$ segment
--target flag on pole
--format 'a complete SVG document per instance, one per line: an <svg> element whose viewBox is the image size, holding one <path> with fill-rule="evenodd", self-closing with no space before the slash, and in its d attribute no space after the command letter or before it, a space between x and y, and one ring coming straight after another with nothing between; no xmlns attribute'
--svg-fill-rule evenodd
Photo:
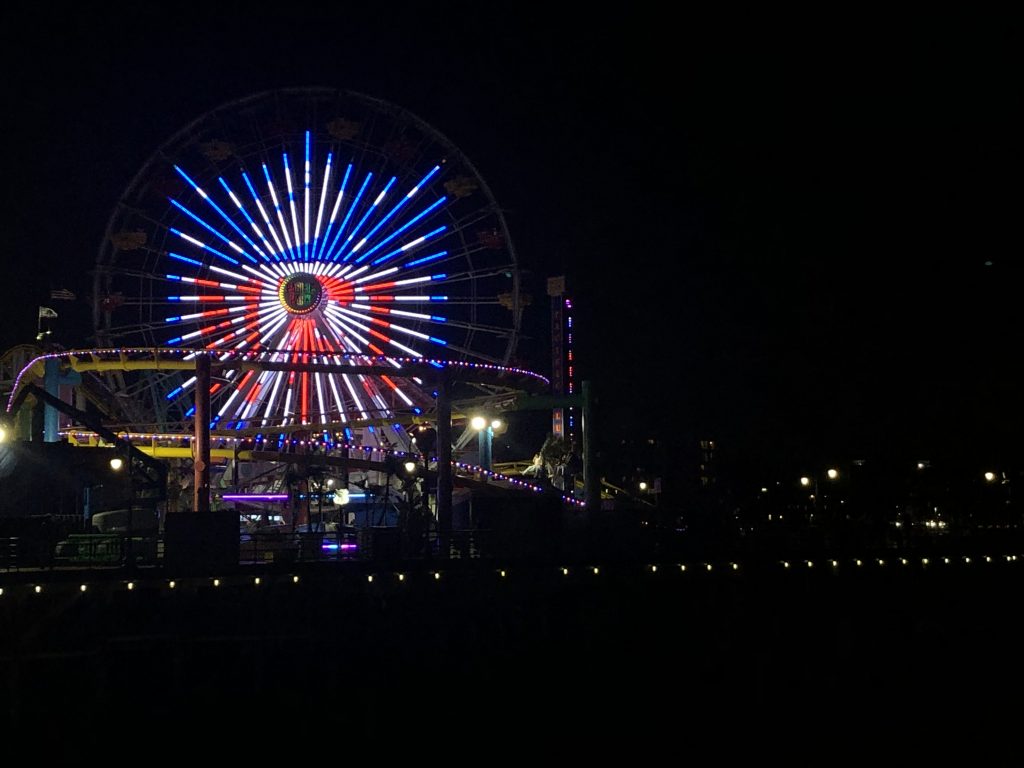
<svg viewBox="0 0 1024 768"><path fill-rule="evenodd" d="M52 289L50 293L50 298L56 300L65 300L72 301L76 299L75 294L66 288Z"/></svg>
<svg viewBox="0 0 1024 768"><path fill-rule="evenodd" d="M38 315L39 319L46 318L54 318L58 317L57 313L52 309L48 307L39 306Z"/></svg>

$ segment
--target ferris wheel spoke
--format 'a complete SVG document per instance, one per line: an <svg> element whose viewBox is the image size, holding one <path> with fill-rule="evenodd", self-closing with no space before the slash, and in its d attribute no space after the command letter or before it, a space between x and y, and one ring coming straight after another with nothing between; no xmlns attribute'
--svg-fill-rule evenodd
<svg viewBox="0 0 1024 768"><path fill-rule="evenodd" d="M259 226L249 213L241 201L235 194L223 177L218 177L219 182L239 211L249 224L252 229L263 244L266 251L275 259L280 259L273 245L269 242ZM272 258L264 253L253 243L253 248L268 261Z"/></svg>
<svg viewBox="0 0 1024 768"><path fill-rule="evenodd" d="M287 251L279 236L248 175L244 170L241 175L262 217L267 228L277 247L277 251L271 252L275 260L279 261L282 255L287 255Z"/></svg>
<svg viewBox="0 0 1024 768"><path fill-rule="evenodd" d="M371 231L351 248L344 256L342 260L347 261L349 257L358 251L390 220L411 200L415 197L418 193L440 169L440 165L435 165L409 192L405 194L393 208L384 215ZM382 194L364 217L364 221L380 201L390 186L397 179L393 176ZM346 246L358 231L359 227L346 239Z"/></svg>
<svg viewBox="0 0 1024 768"><path fill-rule="evenodd" d="M270 171L266 163L262 163L262 168L267 186L269 190L274 208L280 228L280 233L283 237L287 254L296 259L296 254L293 248L288 232L288 228L283 215L277 193L271 177Z"/></svg>
<svg viewBox="0 0 1024 768"><path fill-rule="evenodd" d="M366 222L376 211L379 204L384 200L390 189L396 180L396 177L392 177L370 205L365 212L362 217L349 234L342 246L342 251L347 246L360 231ZM342 258L342 262L347 260L347 255L352 253L357 250L361 243L365 242L365 238L358 243L350 250L346 252L346 256Z"/></svg>
<svg viewBox="0 0 1024 768"><path fill-rule="evenodd" d="M174 169L196 192L200 197L210 205L231 228L263 258L267 258L266 254L251 239L203 189L179 166L175 164ZM209 230L223 239L234 249L243 255L247 255L241 248L222 235L220 231L208 224L197 216L181 206L182 210ZM224 184L222 178L220 183Z"/></svg>
<svg viewBox="0 0 1024 768"><path fill-rule="evenodd" d="M358 191L350 204L334 238L327 249L322 258L323 262L329 259L336 261L338 254L335 253L335 248L340 237L345 233L346 227L353 215L367 187L370 183L374 174L368 171ZM339 193L339 203L341 198Z"/></svg>
<svg viewBox="0 0 1024 768"><path fill-rule="evenodd" d="M311 253L313 260L318 260L318 249L325 205L329 195L328 194L333 154L334 153L328 152L324 171L323 175L323 179L313 237L311 245Z"/></svg>
<svg viewBox="0 0 1024 768"><path fill-rule="evenodd" d="M364 252L355 259L355 263L360 263L370 257L419 221L428 216L446 202L447 198L441 197L418 214L401 227L375 245ZM407 252L447 231L447 225L443 225L427 233L373 260L370 265L375 266Z"/></svg>
<svg viewBox="0 0 1024 768"><path fill-rule="evenodd" d="M294 239L294 250L296 259L300 261L304 260L304 256L301 236L300 235L294 195L294 190L287 151L283 155L284 175L285 175L289 209L292 223Z"/></svg>
<svg viewBox="0 0 1024 768"><path fill-rule="evenodd" d="M352 171L353 166L350 162L347 167L341 184L322 240L318 237L318 246L316 254L317 260L326 261L324 257L324 247L329 239L331 230L333 228L336 217L344 197L346 187Z"/></svg>

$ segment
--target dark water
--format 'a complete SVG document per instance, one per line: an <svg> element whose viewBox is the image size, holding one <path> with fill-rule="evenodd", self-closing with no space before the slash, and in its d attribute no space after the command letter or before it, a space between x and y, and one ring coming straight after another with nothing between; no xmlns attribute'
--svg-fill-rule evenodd
<svg viewBox="0 0 1024 768"><path fill-rule="evenodd" d="M670 749L683 756L715 748L718 761L750 753L814 766L874 752L876 760L951 754L950 749L971 747L978 764L1001 765L1019 725L1024 667L1020 616L1024 561L829 568L746 566L738 572L619 563L593 571L574 564L568 576L549 564L500 565L484 561L445 562L440 580L428 571L412 571L400 582L394 572L342 571L266 574L257 588L250 574L231 573L218 588L207 579L181 582L173 591L162 580L141 580L130 592L120 577L79 592L78 581L49 584L36 596L28 583L9 586L0 600L0 676L5 732L18 738L41 733L53 749L136 744L170 750L184 746L175 734L214 739L203 749L252 748L254 737L272 752L286 743L310 756L340 748L463 750L478 742L499 753L520 749L575 758L621 751L648 762Z"/></svg>

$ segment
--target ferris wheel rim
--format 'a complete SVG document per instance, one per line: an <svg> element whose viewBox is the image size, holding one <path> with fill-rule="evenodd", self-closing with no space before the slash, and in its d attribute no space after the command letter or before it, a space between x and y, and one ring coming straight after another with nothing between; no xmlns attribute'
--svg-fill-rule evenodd
<svg viewBox="0 0 1024 768"><path fill-rule="evenodd" d="M101 322L100 301L103 284L118 267L118 248L111 245L118 224L125 220L133 202L142 198L148 187L172 157L194 145L203 126L217 120L219 115L229 115L234 111L253 106L258 108L276 100L293 99L307 99L346 104L353 100L361 107L369 109L374 118L381 116L418 130L431 145L442 149L446 157L456 161L460 167L470 174L487 204L480 210L497 221L504 236L504 253L507 263L499 270L512 277L512 306L521 306L519 300L521 281L518 275L518 259L503 210L497 203L489 186L477 168L450 139L433 126L411 111L385 100L347 89L318 86L301 86L262 91L225 102L206 111L179 129L153 152L122 192L107 225L97 258L97 268L94 278L94 325L97 342L111 342L113 332L144 334L150 334L157 325L136 322L117 329ZM496 361L506 364L514 354L520 332L518 312L512 311L510 324L491 330L507 337L502 356ZM156 231L164 227L159 216L166 216L166 212L151 219L150 223ZM463 325L471 334L466 338L471 340L477 326L475 321ZM468 279L474 280L472 272L467 272ZM466 348L458 353L466 356Z"/></svg>

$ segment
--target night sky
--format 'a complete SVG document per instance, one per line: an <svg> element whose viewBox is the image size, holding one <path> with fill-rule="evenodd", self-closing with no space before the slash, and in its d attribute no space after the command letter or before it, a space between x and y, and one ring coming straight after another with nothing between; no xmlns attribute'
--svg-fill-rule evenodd
<svg viewBox="0 0 1024 768"><path fill-rule="evenodd" d="M502 205L535 309L545 311L544 280L565 273L576 305L578 376L594 382L605 443L648 435L664 445L667 466L702 438L713 438L733 464L764 475L866 457L1020 461L1022 324L1019 299L1024 282L1019 233L1021 158L1020 27L1006 19L792 16L709 18L635 8L604 19L550 18L521 6L404 12L397 5L329 15L289 3L288 15L257 16L241 3L225 14L178 4L159 13L136 8L40 16L4 8L2 57L5 76L3 348L33 340L39 304L61 312L54 338L67 346L89 346L91 270L116 200L157 147L188 123L222 103L277 87L320 85L350 90L392 102L427 121L468 156ZM520 358L547 373L542 340L525 346ZM51 288L69 288L77 302L50 302ZM526 331L547 327L542 314L527 321Z"/></svg>

